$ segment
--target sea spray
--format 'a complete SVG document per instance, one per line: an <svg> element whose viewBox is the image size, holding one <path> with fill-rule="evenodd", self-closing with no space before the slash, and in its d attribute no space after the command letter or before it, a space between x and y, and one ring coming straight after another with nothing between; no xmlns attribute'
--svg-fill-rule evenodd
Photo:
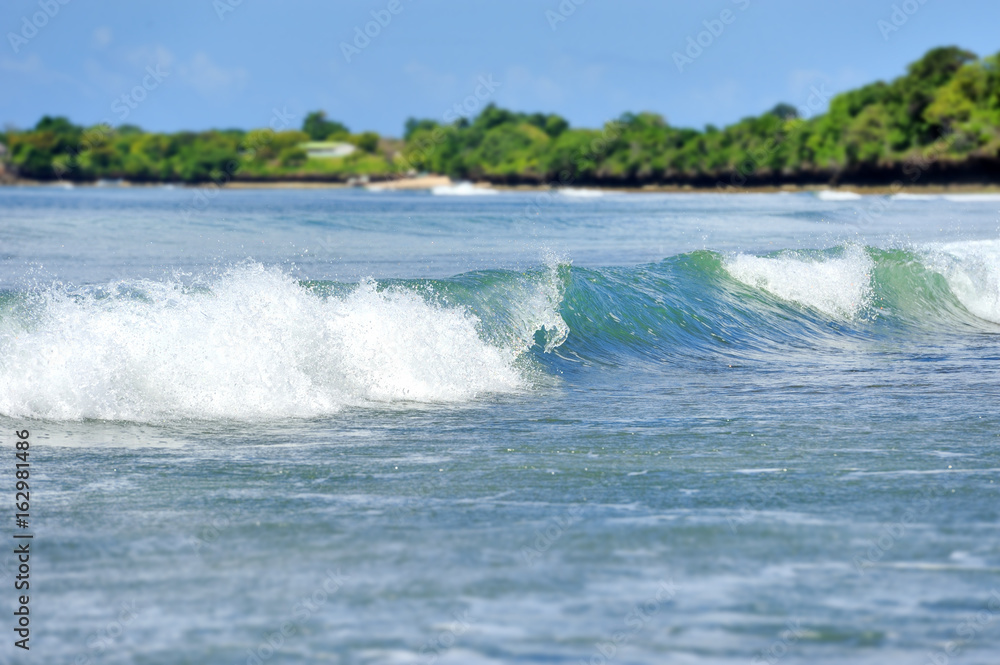
<svg viewBox="0 0 1000 665"><path fill-rule="evenodd" d="M795 251L787 251L774 255L762 257L744 254L737 254L728 258L724 266L734 278L748 285L765 290L783 299L816 309L830 316L850 318L856 317L872 303L871 272L875 264L862 247L850 245L836 256L813 255Z"/></svg>
<svg viewBox="0 0 1000 665"><path fill-rule="evenodd" d="M824 250L785 250L761 256L700 251L673 256L659 263L620 268L573 268L567 261L550 256L544 265L527 271L482 270L440 280L364 280L356 284L299 281L278 268L247 262L211 277L121 281L90 287L55 286L0 295L0 415L68 420L93 419L151 422L175 419L250 420L329 415L346 407L414 403L465 403L487 395L519 392L549 385L573 363L585 367L684 360L715 365L797 358L814 360L826 350L863 352L875 340L906 340L908 330L945 335L950 340L956 331L994 332L1000 320L1000 241L976 241L887 250L850 245Z"/></svg>
<svg viewBox="0 0 1000 665"><path fill-rule="evenodd" d="M952 292L969 312L982 319L995 323L1000 323L1000 239L993 240L967 241L928 245L922 248L928 267L944 276Z"/></svg>
<svg viewBox="0 0 1000 665"><path fill-rule="evenodd" d="M478 334L478 319L462 306L443 307L402 288L379 289L374 281L364 281L342 296L320 296L278 269L249 263L232 269L206 285L195 288L177 281L119 283L79 293L57 288L35 295L25 307L31 315L0 320L0 413L11 416L62 419L156 420L174 418L236 418L307 417L333 413L345 406L373 402L461 402L483 394L519 391L527 385L514 363L523 348L490 344Z"/></svg>

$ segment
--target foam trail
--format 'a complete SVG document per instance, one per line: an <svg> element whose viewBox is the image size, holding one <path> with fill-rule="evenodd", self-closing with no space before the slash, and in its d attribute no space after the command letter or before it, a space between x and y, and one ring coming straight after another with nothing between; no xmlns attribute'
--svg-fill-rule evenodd
<svg viewBox="0 0 1000 665"><path fill-rule="evenodd" d="M314 416L333 413L347 405L406 401L429 402L465 401L483 394L517 391L528 386L514 363L522 349L485 342L478 331L479 321L464 308L439 306L403 289L378 290L373 282L362 282L344 297L321 297L278 270L254 264L237 267L200 289L172 281L117 283L100 292L73 294L54 289L38 295L25 305L32 315L0 318L0 413L16 417L150 421L178 418L243 419Z"/></svg>
<svg viewBox="0 0 1000 665"><path fill-rule="evenodd" d="M943 198L949 202L968 203L993 202L1000 202L1000 194L993 194L989 193L975 194L952 194L944 195Z"/></svg>
<svg viewBox="0 0 1000 665"><path fill-rule="evenodd" d="M560 195L571 198L599 198L604 197L606 193L602 190L582 188L561 187L557 191Z"/></svg>
<svg viewBox="0 0 1000 665"><path fill-rule="evenodd" d="M727 271L737 280L747 285L765 290L783 299L811 307L832 316L854 318L870 304L872 298L871 275L875 263L860 246L847 246L839 257L819 257L805 255L792 251L768 257L739 254L729 257L724 264Z"/></svg>
<svg viewBox="0 0 1000 665"><path fill-rule="evenodd" d="M824 201L851 201L858 200L862 198L860 194L850 191L828 190L820 190L815 193L817 198Z"/></svg>
<svg viewBox="0 0 1000 665"><path fill-rule="evenodd" d="M472 196L495 195L499 193L497 190L484 187L479 187L470 182L460 182L453 185L446 185L436 186L431 189L431 193L436 196Z"/></svg>
<svg viewBox="0 0 1000 665"><path fill-rule="evenodd" d="M929 194L907 193L898 193L890 195L889 199L896 201L933 201L940 200L943 196L935 194Z"/></svg>
<svg viewBox="0 0 1000 665"><path fill-rule="evenodd" d="M985 193L941 194L904 193L892 194L889 199L903 201L926 201L943 200L955 203L971 203L994 202L1000 202L1000 194Z"/></svg>

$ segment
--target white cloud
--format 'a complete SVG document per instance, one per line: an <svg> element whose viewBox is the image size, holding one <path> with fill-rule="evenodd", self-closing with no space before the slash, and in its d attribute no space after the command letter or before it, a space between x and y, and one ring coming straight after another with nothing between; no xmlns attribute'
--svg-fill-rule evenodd
<svg viewBox="0 0 1000 665"><path fill-rule="evenodd" d="M184 62L177 62L176 71L179 80L193 87L203 96L207 98L218 98L242 90L246 85L249 79L249 73L243 68L239 67L227 68L216 64L203 52L198 52L191 60Z"/></svg>
<svg viewBox="0 0 1000 665"><path fill-rule="evenodd" d="M728 79L707 89L693 91L690 98L708 105L714 109L733 110L737 109L740 98L744 97L744 88L740 82L734 79Z"/></svg>
<svg viewBox="0 0 1000 665"><path fill-rule="evenodd" d="M123 73L106 69L96 60L92 58L88 58L84 63L84 69L88 80L104 92L108 94L120 94L123 89L130 84L130 80Z"/></svg>
<svg viewBox="0 0 1000 665"><path fill-rule="evenodd" d="M102 49L108 46L111 42L113 37L113 33L111 28L107 26L102 26L95 29L92 34L92 45L98 49Z"/></svg>
<svg viewBox="0 0 1000 665"><path fill-rule="evenodd" d="M43 63L37 54L31 54L26 58L19 60L7 57L0 58L0 70L21 74L37 76L46 72Z"/></svg>
<svg viewBox="0 0 1000 665"><path fill-rule="evenodd" d="M565 93L562 87L552 78L544 74L535 74L525 66L514 66L506 68L503 81L505 88L501 92L505 104L518 109L536 108L547 108L558 106L565 98Z"/></svg>
<svg viewBox="0 0 1000 665"><path fill-rule="evenodd" d="M123 94L141 81L147 67L161 68L171 73L174 57L170 51L161 46L147 46L130 50L112 59L102 55L87 58L83 63L83 70L86 75L86 79L98 92L98 96L107 96L111 100Z"/></svg>
<svg viewBox="0 0 1000 665"><path fill-rule="evenodd" d="M788 78L788 87L791 97L788 101L789 103L798 104L804 103L806 99L811 93L810 88L824 83L828 88L832 83L832 79L826 72L814 69L795 69L790 72Z"/></svg>
<svg viewBox="0 0 1000 665"><path fill-rule="evenodd" d="M454 74L442 74L419 62L410 62L404 66L404 72L421 92L425 93L432 98L442 100L450 100L459 94L457 78Z"/></svg>
<svg viewBox="0 0 1000 665"><path fill-rule="evenodd" d="M871 78L861 70L849 68L842 68L832 76L825 71L814 69L796 69L790 72L788 79L788 87L791 97L788 101L798 107L815 101L817 93L822 93L823 97L831 95L867 84L871 82ZM814 113L823 113L826 109L826 104L829 100L825 99L823 107Z"/></svg>
<svg viewBox="0 0 1000 665"><path fill-rule="evenodd" d="M609 67L594 62L585 64L569 56L563 55L550 62L544 70L536 71L522 65L509 66L503 74L505 87L501 92L504 104L520 109L533 109L547 111L563 107L572 100L594 99L595 95L605 100L611 97L620 98L624 93L614 82L608 80Z"/></svg>
<svg viewBox="0 0 1000 665"><path fill-rule="evenodd" d="M0 57L0 71L7 72L15 76L30 78L30 84L39 84L46 85L53 84L66 85L76 88L86 95L91 95L92 91L77 78L46 67L40 57L36 54L32 54L23 59L15 59L7 57ZM17 91L23 86L11 86Z"/></svg>
<svg viewBox="0 0 1000 665"><path fill-rule="evenodd" d="M130 50L125 54L124 58L127 63L137 71L141 71L147 66L158 66L170 70L175 61L175 57L171 51L160 45L149 45Z"/></svg>
<svg viewBox="0 0 1000 665"><path fill-rule="evenodd" d="M167 72L171 80L194 89L203 97L207 99L223 98L233 93L244 89L250 77L247 71L241 67L227 68L216 63L204 52L198 52L188 59L178 58L168 49L160 45L152 45L131 50L124 58L136 74L144 73L146 67L158 67Z"/></svg>

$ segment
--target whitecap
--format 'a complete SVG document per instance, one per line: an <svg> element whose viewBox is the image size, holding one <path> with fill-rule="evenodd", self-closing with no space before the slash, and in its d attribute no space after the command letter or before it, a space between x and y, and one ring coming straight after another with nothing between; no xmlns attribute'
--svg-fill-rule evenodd
<svg viewBox="0 0 1000 665"><path fill-rule="evenodd" d="M838 190L821 190L814 193L818 199L825 201L852 201L862 199L861 195L855 192Z"/></svg>
<svg viewBox="0 0 1000 665"><path fill-rule="evenodd" d="M197 288L174 281L124 281L81 293L51 288L24 305L32 315L0 318L0 414L62 420L95 419L148 422L179 418L251 420L265 418L310 417L334 413L346 406L398 402L463 402L483 395L516 392L529 386L515 360L531 345L533 326L553 328L553 344L565 338L557 315L526 311L516 316L522 327L506 339L484 339L478 319L463 306L441 306L402 288L382 288L367 280L340 296L322 296L277 269L251 264L235 268ZM548 312L560 295L543 281L533 302Z"/></svg>
<svg viewBox="0 0 1000 665"><path fill-rule="evenodd" d="M974 194L970 193L968 194L952 194L944 195L943 198L949 202L964 203L999 202L1000 202L1000 193L988 193Z"/></svg>
<svg viewBox="0 0 1000 665"><path fill-rule="evenodd" d="M941 195L933 194L926 194L906 193L904 192L891 195L889 198L894 201L932 201L942 199Z"/></svg>
<svg viewBox="0 0 1000 665"><path fill-rule="evenodd" d="M984 240L930 244L923 248L928 268L944 276L952 292L968 311L979 318L1000 324L1000 239Z"/></svg>
<svg viewBox="0 0 1000 665"><path fill-rule="evenodd" d="M600 198L606 195L606 192L596 189L563 187L556 190L561 196L572 198Z"/></svg>
<svg viewBox="0 0 1000 665"><path fill-rule="evenodd" d="M436 196L473 196L494 195L498 194L498 190L477 186L470 182L460 182L453 185L442 185L431 188L431 193Z"/></svg>
<svg viewBox="0 0 1000 665"><path fill-rule="evenodd" d="M874 267L873 261L861 246L847 246L840 256L831 257L807 255L791 251L768 257L740 254L728 257L724 264L727 271L740 282L766 291L780 298L811 307L829 315L850 318L856 316L869 306L872 298L871 273Z"/></svg>

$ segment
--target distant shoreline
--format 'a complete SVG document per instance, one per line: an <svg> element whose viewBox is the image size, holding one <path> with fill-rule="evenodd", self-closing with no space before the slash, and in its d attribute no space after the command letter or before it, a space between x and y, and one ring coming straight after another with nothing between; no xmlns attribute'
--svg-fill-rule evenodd
<svg viewBox="0 0 1000 665"><path fill-rule="evenodd" d="M590 190L605 193L686 193L699 194L796 193L830 191L856 193L862 195L886 195L895 193L928 194L1000 193L1000 184L905 184L901 186L881 185L756 185L733 188L706 187L693 185L655 185L614 187L605 185L572 185L563 187L524 184L508 185L479 181L474 186L509 192L547 192L561 190ZM457 184L446 176L426 176L417 178L404 178L366 182L323 181L294 179L280 180L234 180L221 187L228 189L365 189L377 191L426 191L436 187L449 186ZM68 185L83 188L123 188L170 187L189 189L219 188L215 183L107 181L46 181L22 179L0 180L0 187L58 187Z"/></svg>

